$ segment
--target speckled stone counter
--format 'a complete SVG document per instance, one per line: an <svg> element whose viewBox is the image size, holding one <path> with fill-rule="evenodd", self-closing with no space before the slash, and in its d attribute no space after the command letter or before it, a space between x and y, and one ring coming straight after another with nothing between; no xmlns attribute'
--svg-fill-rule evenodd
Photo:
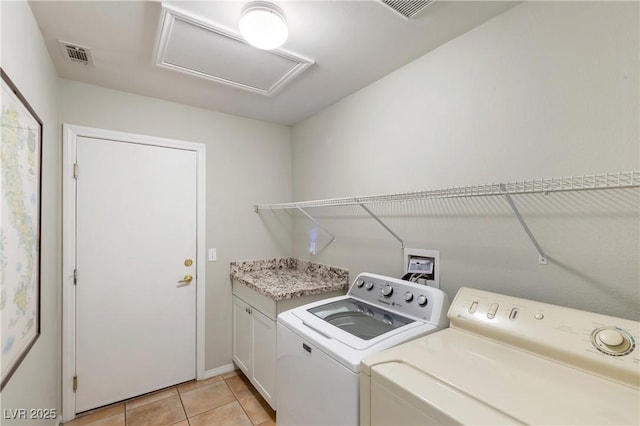
<svg viewBox="0 0 640 426"><path fill-rule="evenodd" d="M230 262L230 277L246 285L250 288L267 297L276 301L349 289L349 275L348 270L292 258L280 258L263 260L236 262Z"/></svg>

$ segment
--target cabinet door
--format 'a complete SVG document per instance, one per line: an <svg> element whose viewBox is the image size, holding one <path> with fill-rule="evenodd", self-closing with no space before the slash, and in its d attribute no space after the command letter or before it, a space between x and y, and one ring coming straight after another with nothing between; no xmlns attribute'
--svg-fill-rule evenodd
<svg viewBox="0 0 640 426"><path fill-rule="evenodd" d="M253 310L252 316L253 322L253 374L251 377L252 381L258 390L268 403L275 409L276 402L275 398L276 380L276 322L272 320L257 310Z"/></svg>
<svg viewBox="0 0 640 426"><path fill-rule="evenodd" d="M251 307L239 298L233 296L233 359L237 366L250 378L250 370L252 363L252 320Z"/></svg>

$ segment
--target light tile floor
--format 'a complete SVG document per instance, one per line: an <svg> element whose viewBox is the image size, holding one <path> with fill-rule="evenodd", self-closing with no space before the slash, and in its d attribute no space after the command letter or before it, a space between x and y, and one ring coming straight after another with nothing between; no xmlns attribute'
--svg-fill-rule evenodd
<svg viewBox="0 0 640 426"><path fill-rule="evenodd" d="M237 370L236 371L200 381L187 382L173 387L84 413L63 426L237 426L275 426L276 414L242 373Z"/></svg>

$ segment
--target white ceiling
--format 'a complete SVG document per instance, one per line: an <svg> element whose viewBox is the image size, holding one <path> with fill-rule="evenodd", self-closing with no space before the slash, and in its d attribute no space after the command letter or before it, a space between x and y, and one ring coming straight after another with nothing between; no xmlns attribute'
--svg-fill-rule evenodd
<svg viewBox="0 0 640 426"><path fill-rule="evenodd" d="M287 125L293 125L514 6L519 2L497 1L435 1L412 19L407 20L377 0L359 1L306 1L274 0L286 13L290 36L281 51L313 60L314 64L297 76L293 81L270 96L251 92L155 65L155 53L161 20L162 4L154 1L34 1L30 4L60 77L226 113ZM232 34L239 34L237 24L244 1L173 1L167 3ZM58 45L58 39L91 48L94 66L86 66L65 60ZM206 56L208 52L194 50L194 55Z"/></svg>

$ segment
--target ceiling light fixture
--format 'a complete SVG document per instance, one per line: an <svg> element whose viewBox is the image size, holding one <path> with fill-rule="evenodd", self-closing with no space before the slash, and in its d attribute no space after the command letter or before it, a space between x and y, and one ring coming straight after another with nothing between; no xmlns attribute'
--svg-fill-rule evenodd
<svg viewBox="0 0 640 426"><path fill-rule="evenodd" d="M288 36L288 31L285 14L279 7L272 3L260 1L255 1L246 4L243 8L239 24L239 29L241 34L248 43L257 48L265 50L271 50L280 47L286 40Z"/></svg>

